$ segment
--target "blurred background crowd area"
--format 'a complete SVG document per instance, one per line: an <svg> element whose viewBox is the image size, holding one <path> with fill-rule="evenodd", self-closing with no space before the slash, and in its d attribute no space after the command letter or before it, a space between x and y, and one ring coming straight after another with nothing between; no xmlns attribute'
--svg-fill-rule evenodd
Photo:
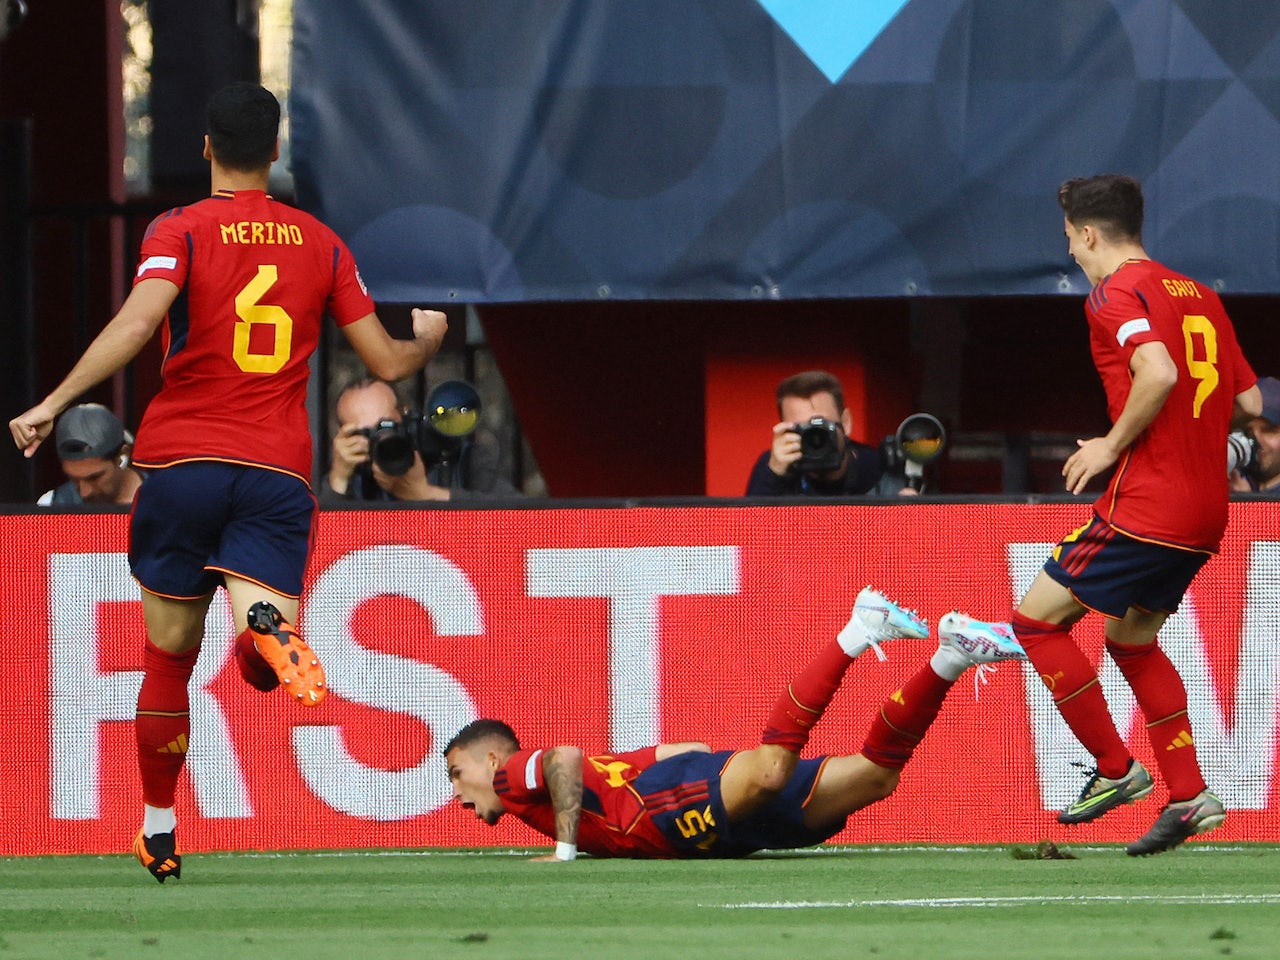
<svg viewBox="0 0 1280 960"><path fill-rule="evenodd" d="M1057 292L1026 294L902 290L899 296L777 296L766 288L735 299L658 294L651 298L613 297L602 287L596 298L485 301L464 296L411 303L379 297L379 312L392 330L406 330L411 305L438 307L451 318L446 348L404 393L419 404L434 384L453 378L470 381L483 399L483 424L499 438L507 477L528 496L561 498L734 497L743 494L751 464L769 442L777 381L802 369L827 368L844 381L857 439L876 445L913 412L930 412L946 425L949 443L928 471L931 492L961 495L1047 495L1061 492L1060 466L1078 438L1106 430L1104 397L1091 362L1082 308L1083 286L1054 223L1051 192L1036 205L1063 278ZM201 157L202 106L209 92L234 79L261 80L286 105L282 154L272 192L291 203L303 200L292 172L290 106L297 81L294 0L0 0L0 324L11 359L0 392L10 417L44 394L81 352L127 294L139 241L153 216L208 192L208 167ZM1280 372L1280 339L1273 335L1278 290L1223 291L1241 340L1259 375ZM331 332L315 360L312 397L317 476L325 469L335 390L357 371L341 337ZM133 427L159 382L160 346L155 343L130 369L85 399L105 403ZM56 458L44 452L31 463L12 455L0 459L0 500L22 504L60 480ZM1217 239L1208 233L1197 239L1211 258ZM1102 171L1067 169L1046 179ZM361 64L344 65L358 85ZM1274 244L1257 256L1275 260ZM1194 3L1178 4L1194 20ZM387 95L371 81L369 96Z"/></svg>

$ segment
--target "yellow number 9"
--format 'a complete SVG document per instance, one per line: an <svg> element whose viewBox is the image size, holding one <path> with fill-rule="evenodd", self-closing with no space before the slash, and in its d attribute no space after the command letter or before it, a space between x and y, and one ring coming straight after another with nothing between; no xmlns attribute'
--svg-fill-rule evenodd
<svg viewBox="0 0 1280 960"><path fill-rule="evenodd" d="M1182 329L1184 337L1187 367L1190 376L1198 381L1193 402L1193 417L1199 419L1203 403L1219 385L1219 374L1216 368L1217 356L1216 331L1210 320L1203 315L1186 315L1183 319ZM1202 337L1204 348L1204 359L1196 360L1193 337L1196 333Z"/></svg>
<svg viewBox="0 0 1280 960"><path fill-rule="evenodd" d="M240 368L248 373L274 373L280 370L289 359L291 351L292 319L285 309L277 305L263 304L258 302L278 280L278 269L276 265L260 265L256 275L235 297L235 307L238 320L235 326L233 344L233 357ZM270 325L274 332L273 349L270 354L253 353L249 348L253 324Z"/></svg>

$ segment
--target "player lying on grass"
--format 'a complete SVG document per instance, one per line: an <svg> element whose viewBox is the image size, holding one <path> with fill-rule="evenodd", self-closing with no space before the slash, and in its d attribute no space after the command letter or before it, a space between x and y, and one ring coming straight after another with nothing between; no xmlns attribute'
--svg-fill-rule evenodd
<svg viewBox="0 0 1280 960"><path fill-rule="evenodd" d="M869 587L858 594L849 623L786 688L773 707L759 746L749 750L712 752L704 743L665 744L628 753L589 757L577 746L522 750L515 733L502 721L481 718L461 729L444 750L453 791L463 807L491 826L507 812L556 841L555 853L539 860L574 860L579 849L595 856L663 858L738 857L763 849L797 848L819 844L843 829L850 814L889 795L957 679L970 667L1026 657L1010 633L952 612L941 619L939 647L926 665L886 700L874 718L860 754L800 759L811 730L837 691L850 664L870 646L883 658L877 643L898 638L928 638L927 622Z"/></svg>

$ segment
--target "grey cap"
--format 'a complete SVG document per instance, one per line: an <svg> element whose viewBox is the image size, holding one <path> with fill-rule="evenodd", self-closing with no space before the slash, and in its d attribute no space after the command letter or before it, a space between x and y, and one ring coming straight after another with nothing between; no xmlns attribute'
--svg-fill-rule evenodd
<svg viewBox="0 0 1280 960"><path fill-rule="evenodd" d="M55 436L57 453L60 459L71 461L99 458L104 459L113 457L118 453L125 441L125 433L122 422L111 411L101 404L92 403L75 406L67 410L58 421Z"/></svg>
<svg viewBox="0 0 1280 960"><path fill-rule="evenodd" d="M1258 379L1258 385L1262 395L1262 406L1261 417L1276 425L1280 425L1280 381L1272 377L1263 377Z"/></svg>

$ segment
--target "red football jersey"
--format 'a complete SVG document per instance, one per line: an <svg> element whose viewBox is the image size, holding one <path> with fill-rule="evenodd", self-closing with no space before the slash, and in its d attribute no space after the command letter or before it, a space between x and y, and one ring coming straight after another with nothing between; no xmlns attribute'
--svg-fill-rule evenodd
<svg viewBox="0 0 1280 960"><path fill-rule="evenodd" d="M1218 296L1210 289L1152 260L1129 260L1092 290L1086 305L1094 361L1103 383L1112 422L1120 415L1131 390L1130 358L1139 344L1162 341L1178 369L1178 380L1157 416L1119 460L1109 486L1094 506L1100 516L1119 530L1142 539L1211 552L1216 550L1227 523L1226 441L1236 395L1254 385L1256 377L1238 345L1234 328Z"/></svg>
<svg viewBox="0 0 1280 960"><path fill-rule="evenodd" d="M134 284L150 278L169 279L181 289L163 326L163 387L150 403L137 432L134 460L140 467L158 467L189 459L218 459L282 469L310 483L312 445L305 403L309 357L317 347L326 311L340 327L373 312L375 306L359 276L349 250L332 230L310 215L271 198L262 191L221 191L191 206L175 208L154 220L144 238Z"/></svg>
<svg viewBox="0 0 1280 960"><path fill-rule="evenodd" d="M583 756L583 801L577 845L582 851L598 856L672 858L678 854L650 819L643 801L631 784L642 771L655 762L656 747L614 755ZM541 768L543 750L519 750L495 773L494 786L507 812L552 839L556 838L555 813Z"/></svg>

